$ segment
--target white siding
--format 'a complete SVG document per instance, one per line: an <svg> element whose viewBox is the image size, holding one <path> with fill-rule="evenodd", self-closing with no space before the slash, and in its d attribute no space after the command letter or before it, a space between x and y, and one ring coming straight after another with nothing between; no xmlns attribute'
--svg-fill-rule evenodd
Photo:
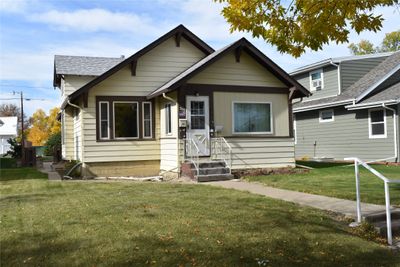
<svg viewBox="0 0 400 267"><path fill-rule="evenodd" d="M178 172L178 140L175 138L161 138L160 143L161 148L160 163L160 170L165 171Z"/></svg>
<svg viewBox="0 0 400 267"><path fill-rule="evenodd" d="M188 83L212 84L223 85L259 86L280 87L286 87L282 82L245 52L241 54L240 62L237 62L233 51L211 65L189 80Z"/></svg>
<svg viewBox="0 0 400 267"><path fill-rule="evenodd" d="M232 148L232 169L259 168L268 168L293 167L295 166L294 151L294 142L293 138L228 138L227 140Z"/></svg>
<svg viewBox="0 0 400 267"><path fill-rule="evenodd" d="M65 124L65 132L64 143L62 146L62 158L66 160L70 160L74 159L74 126L72 112L72 108L67 108L64 112L65 120L64 118Z"/></svg>
<svg viewBox="0 0 400 267"><path fill-rule="evenodd" d="M62 96L65 97L69 95L89 82L95 78L94 76L85 76L69 75L65 75L64 79L62 79L62 85L61 83L62 92Z"/></svg>

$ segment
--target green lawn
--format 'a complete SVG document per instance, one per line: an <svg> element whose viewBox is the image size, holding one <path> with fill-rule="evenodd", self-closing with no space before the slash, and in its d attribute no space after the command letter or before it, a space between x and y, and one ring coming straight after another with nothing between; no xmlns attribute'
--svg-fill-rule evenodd
<svg viewBox="0 0 400 267"><path fill-rule="evenodd" d="M320 211L247 193L201 185L190 185L158 183L68 181L60 182L50 182L31 172L35 179L19 179L15 170L4 170L1 174L0 191L1 231L1 266L194 266L391 266L400 266L400 254L392 252L384 246L350 234L344 224L334 221L326 214Z"/></svg>
<svg viewBox="0 0 400 267"><path fill-rule="evenodd" d="M317 163L313 162L297 162L300 164L316 168L307 173L281 175L271 175L244 177L244 179L253 182L259 182L269 186L328 196L336 197L345 199L356 200L355 189L355 185L354 166L348 166L348 164ZM385 204L384 191L384 183L378 178L364 168L360 166L360 183L361 201L366 202L380 204ZM390 179L400 179L400 166L371 165L374 168ZM390 184L391 202L395 205L400 205L400 184Z"/></svg>

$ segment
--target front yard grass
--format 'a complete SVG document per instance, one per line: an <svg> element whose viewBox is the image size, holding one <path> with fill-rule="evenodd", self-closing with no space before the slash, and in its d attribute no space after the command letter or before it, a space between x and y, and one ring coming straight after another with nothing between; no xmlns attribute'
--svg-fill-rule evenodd
<svg viewBox="0 0 400 267"><path fill-rule="evenodd" d="M253 182L259 182L269 186L286 189L309 193L334 197L345 199L356 200L354 167L347 164L340 163L306 162L302 161L297 163L315 168L305 173L277 175L253 176L244 177L245 180ZM360 183L361 201L370 203L381 204L385 204L384 189L384 182L364 168L360 166ZM370 165L389 179L400 179L400 166ZM400 184L390 184L391 204L396 205L400 205Z"/></svg>
<svg viewBox="0 0 400 267"><path fill-rule="evenodd" d="M26 169L21 174L26 179L19 179L13 170L3 170L1 174L0 190L1 230L1 266L193 266L393 266L400 266L400 255L389 250L382 245L351 235L344 224L334 221L324 212L243 192L202 185L193 185L158 183L70 181L66 182L50 182L45 179L36 179L41 176L31 169L29 175L25 175Z"/></svg>

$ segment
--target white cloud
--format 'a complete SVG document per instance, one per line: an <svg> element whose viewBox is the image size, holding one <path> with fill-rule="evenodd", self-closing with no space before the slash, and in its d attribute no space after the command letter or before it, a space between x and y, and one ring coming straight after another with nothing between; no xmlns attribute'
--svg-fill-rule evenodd
<svg viewBox="0 0 400 267"><path fill-rule="evenodd" d="M80 9L72 11L64 11L52 10L42 13L31 14L29 17L32 21L45 23L52 27L57 27L62 30L93 32L105 31L108 32L139 32L144 35L147 33L159 32L159 28L155 22L147 16L139 15L132 13L114 12L104 9L97 8L93 9Z"/></svg>
<svg viewBox="0 0 400 267"><path fill-rule="evenodd" d="M0 10L1 12L14 13L20 13L24 12L28 5L28 1L26 0L1 0L0 3Z"/></svg>

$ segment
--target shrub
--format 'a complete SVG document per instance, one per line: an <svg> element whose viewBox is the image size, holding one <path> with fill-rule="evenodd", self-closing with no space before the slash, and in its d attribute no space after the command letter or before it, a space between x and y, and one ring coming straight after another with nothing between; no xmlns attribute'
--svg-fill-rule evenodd
<svg viewBox="0 0 400 267"><path fill-rule="evenodd" d="M22 147L20 142L18 142L16 138L11 138L6 141L10 144L10 150L5 154L6 156L9 155L13 158L16 159L21 159L22 155Z"/></svg>
<svg viewBox="0 0 400 267"><path fill-rule="evenodd" d="M52 156L55 150L61 148L61 134L60 132L54 134L49 137L44 146L44 155L48 156Z"/></svg>
<svg viewBox="0 0 400 267"><path fill-rule="evenodd" d="M17 163L16 159L12 158L7 158L1 157L0 160L0 168L2 169L11 168L15 168L17 167Z"/></svg>

